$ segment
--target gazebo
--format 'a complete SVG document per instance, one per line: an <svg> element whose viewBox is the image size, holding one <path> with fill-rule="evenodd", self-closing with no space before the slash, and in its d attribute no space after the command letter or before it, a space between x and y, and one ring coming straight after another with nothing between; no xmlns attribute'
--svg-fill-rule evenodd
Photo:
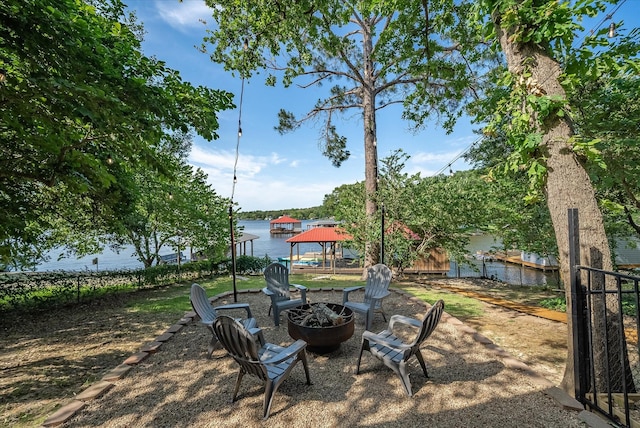
<svg viewBox="0 0 640 428"><path fill-rule="evenodd" d="M296 245L302 243L318 243L322 248L322 265L324 269L326 267L327 249L327 244L329 244L330 253L332 254L331 261L332 267L335 267L335 263L336 243L339 242L353 239L353 237L340 228L334 227L314 227L286 240L291 244L289 261L290 259L293 266L293 250ZM300 259L299 248L298 246L298 260Z"/></svg>
<svg viewBox="0 0 640 428"><path fill-rule="evenodd" d="M270 221L270 234L296 234L302 232L302 222L286 215L283 215L278 218Z"/></svg>
<svg viewBox="0 0 640 428"><path fill-rule="evenodd" d="M241 255L247 255L247 242L251 243L250 244L250 256L254 256L254 250L253 243L254 245L254 240L259 238L259 236L252 234L246 233L242 233L236 237L235 241L236 249L236 254Z"/></svg>

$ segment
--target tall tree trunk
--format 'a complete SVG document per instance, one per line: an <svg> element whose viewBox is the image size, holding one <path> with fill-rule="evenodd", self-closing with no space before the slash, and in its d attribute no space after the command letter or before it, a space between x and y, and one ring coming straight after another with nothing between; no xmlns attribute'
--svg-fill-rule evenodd
<svg viewBox="0 0 640 428"><path fill-rule="evenodd" d="M612 259L601 212L598 206L593 186L586 171L568 142L573 133L572 125L566 116L561 117L552 113L538 129L543 136L540 149L546 159L547 173L545 192L558 246L561 277L565 285L568 319L568 332L569 336L567 362L562 384L564 389L572 394L575 390L574 373L573 327L571 320L571 299L569 283L568 234L568 208L577 208L580 216L580 264L608 270L613 270ZM499 17L494 16L497 32L510 72L517 76L524 76L526 71L530 73L531 79L527 84L532 93L546 94L548 96L556 95L565 98L565 92L560 83L561 67L540 46L532 44L520 45L512 42L511 34L501 29ZM619 367L612 367L613 371L622 374L619 333L609 330L608 335L608 348L604 344L606 326L594 323L594 348L597 352L609 348L609 357L602 352L595 353L596 381L600 382L602 371L606 365L604 359L609 358L609 365L618 363ZM615 302L607 302L606 308L600 308L607 311L609 319L614 319L620 316ZM625 380L622 376L612 380L611 387L620 390ZM601 281L596 286L604 287L608 285Z"/></svg>
<svg viewBox="0 0 640 428"><path fill-rule="evenodd" d="M372 34L368 31L369 27L364 26L363 37L363 58L364 68L362 93L364 136L365 170L365 186L366 200L365 211L369 231L377 222L377 216L378 206L377 202L378 180L378 166L376 117L375 100L375 84L373 63L372 59L373 43ZM366 278L366 272L367 268L379 262L380 247L378 242L374 242L369 240L366 245L363 278Z"/></svg>

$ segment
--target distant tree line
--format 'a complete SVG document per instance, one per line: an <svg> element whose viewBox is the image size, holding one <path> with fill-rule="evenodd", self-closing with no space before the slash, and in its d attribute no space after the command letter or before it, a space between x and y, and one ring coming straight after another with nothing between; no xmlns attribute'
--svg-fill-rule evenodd
<svg viewBox="0 0 640 428"><path fill-rule="evenodd" d="M307 208L293 208L277 210L266 210L264 211L260 210L254 211L238 212L237 217L240 220L266 220L275 219L283 215L287 215L298 220L303 220L322 219L332 217L333 213L324 205L322 206L318 206Z"/></svg>

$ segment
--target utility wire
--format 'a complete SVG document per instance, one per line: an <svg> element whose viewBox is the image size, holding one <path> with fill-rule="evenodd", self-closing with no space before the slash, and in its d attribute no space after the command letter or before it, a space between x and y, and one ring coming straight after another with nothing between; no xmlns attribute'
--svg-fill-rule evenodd
<svg viewBox="0 0 640 428"><path fill-rule="evenodd" d="M589 31L589 35L592 35L599 30L600 27L608 20L613 18L613 16L620 8L626 1L627 0L623 0L618 3L613 11L605 16L594 28ZM585 39L586 41L586 35L584 39L583 40L583 44Z"/></svg>
<svg viewBox="0 0 640 428"><path fill-rule="evenodd" d="M446 170L446 169L451 167L454 163L462 157L475 145L483 140L483 137L480 137L469 145L466 149L461 152L443 167L434 174L432 176L436 176L440 174Z"/></svg>
<svg viewBox="0 0 640 428"><path fill-rule="evenodd" d="M241 123L242 115L242 111L244 91L245 79L243 75L241 82L241 88L239 104L238 126L237 137L237 141L236 145L234 165L233 172L233 182L231 196L231 202L233 203L234 196L235 192L235 188L237 183L237 167L239 156L239 150L240 140L242 136L242 121ZM245 41L245 50L247 45L246 40Z"/></svg>

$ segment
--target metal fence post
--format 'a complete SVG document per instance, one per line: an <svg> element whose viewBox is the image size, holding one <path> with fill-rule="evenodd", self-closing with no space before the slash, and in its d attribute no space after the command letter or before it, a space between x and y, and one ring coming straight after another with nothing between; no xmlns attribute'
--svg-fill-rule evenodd
<svg viewBox="0 0 640 428"><path fill-rule="evenodd" d="M568 212L569 254L569 268L571 293L571 306L573 350L574 374L575 398L582 402L587 391L588 379L588 354L585 341L586 327L584 315L585 313L585 298L580 279L580 272L578 268L580 261L579 217L577 208L570 208Z"/></svg>
<svg viewBox="0 0 640 428"><path fill-rule="evenodd" d="M77 295L77 302L79 305L80 301L81 292L80 277L78 273L77 280L77 287L76 291Z"/></svg>

